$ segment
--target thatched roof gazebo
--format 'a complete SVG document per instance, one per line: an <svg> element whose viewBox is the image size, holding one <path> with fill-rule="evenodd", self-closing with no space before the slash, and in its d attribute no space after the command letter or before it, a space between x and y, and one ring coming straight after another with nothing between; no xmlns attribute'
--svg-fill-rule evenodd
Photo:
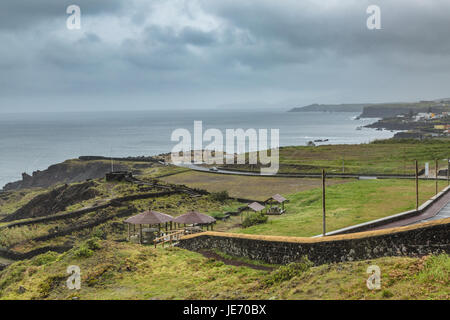
<svg viewBox="0 0 450 320"><path fill-rule="evenodd" d="M259 212L265 209L265 206L264 206L257 202L252 202L254 203L249 204L247 207L252 210L256 212Z"/></svg>
<svg viewBox="0 0 450 320"><path fill-rule="evenodd" d="M144 231L153 232L160 232L162 225L168 231L169 225L172 230L172 222L174 219L172 216L159 212L151 210L140 213L140 214L131 217L123 221L128 224L128 239L130 239L131 235L130 225L133 225L133 233L137 232L136 231L136 225L139 225L139 242L142 243L142 234L143 232L142 225L148 225L148 229ZM157 226L157 229L151 227L154 227Z"/></svg>
<svg viewBox="0 0 450 320"><path fill-rule="evenodd" d="M212 231L213 227L213 223L214 225L216 223L216 219L208 215L200 213L196 211L192 211L177 217L172 221L177 224L192 225L206 226L207 231L210 225Z"/></svg>
<svg viewBox="0 0 450 320"><path fill-rule="evenodd" d="M269 206L267 213L268 214L278 214L276 215L282 214L285 212L284 203L288 201L287 199L282 196L278 194L276 194L270 198L265 201L265 204L268 204Z"/></svg>
<svg viewBox="0 0 450 320"><path fill-rule="evenodd" d="M245 211L252 211L257 213L259 212L263 213L262 212L267 208L258 202L253 202L244 207L240 210L241 215L241 224L244 218L243 216Z"/></svg>

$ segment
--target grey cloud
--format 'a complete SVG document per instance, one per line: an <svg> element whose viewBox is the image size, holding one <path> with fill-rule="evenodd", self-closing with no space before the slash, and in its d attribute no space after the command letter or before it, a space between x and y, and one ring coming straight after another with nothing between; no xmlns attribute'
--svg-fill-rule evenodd
<svg viewBox="0 0 450 320"><path fill-rule="evenodd" d="M407 100L448 96L446 85L450 80L450 21L450 2L442 0L421 1L417 0L377 1L382 11L382 30L371 31L366 28L366 7L373 2L366 0L327 1L263 0L254 1L246 0L233 1L189 0L180 1L182 16L178 16L173 8L156 17L149 18L159 6L167 5L171 0L157 1L133 0L77 1L84 15L101 19L114 18L125 33L114 38L114 33L100 23L90 29L83 29L80 38L50 31L56 19L66 19L65 9L72 1L23 1L3 0L0 4L0 111L6 111L11 101L33 109L33 99L57 103L63 97L76 97L75 101L94 101L98 109L121 108L113 102L137 99L141 103L175 106L210 106L266 98L270 103L297 99L299 103L322 102L341 102ZM213 23L196 23L205 14ZM101 105L102 97L118 97L107 103Z"/></svg>
<svg viewBox="0 0 450 320"><path fill-rule="evenodd" d="M75 1L71 0L2 0L0 3L0 30L18 30L36 27L40 24L49 20L58 19L65 21L67 17L66 10L69 5L75 4L81 6L83 15L95 15L118 12L123 9L124 1L118 0L79 0Z"/></svg>

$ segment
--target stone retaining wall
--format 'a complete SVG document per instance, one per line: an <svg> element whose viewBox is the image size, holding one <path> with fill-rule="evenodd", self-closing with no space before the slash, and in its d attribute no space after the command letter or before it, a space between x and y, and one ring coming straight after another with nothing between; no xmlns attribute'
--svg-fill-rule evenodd
<svg viewBox="0 0 450 320"><path fill-rule="evenodd" d="M39 248L24 253L14 252L16 251L9 250L2 248L0 248L0 255L5 258L12 260L18 261L19 260L29 259L40 254L41 254L45 253L49 251L53 251L58 253L62 253L71 249L73 247L71 246L47 246Z"/></svg>
<svg viewBox="0 0 450 320"><path fill-rule="evenodd" d="M327 263L372 259L385 256L409 256L431 254L436 254L444 252L450 253L450 218L418 225L336 236L320 238L305 238L249 235L214 232L206 232L183 237L177 246L185 249L196 251L207 249L217 249L230 255L252 259L274 264L284 264L298 260L301 256L305 255L317 265Z"/></svg>

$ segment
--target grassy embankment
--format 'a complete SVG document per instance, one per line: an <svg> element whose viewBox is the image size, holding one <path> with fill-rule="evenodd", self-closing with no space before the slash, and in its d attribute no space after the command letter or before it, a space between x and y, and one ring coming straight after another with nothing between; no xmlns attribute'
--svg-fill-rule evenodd
<svg viewBox="0 0 450 320"><path fill-rule="evenodd" d="M449 299L450 259L448 255L432 256L421 258L389 257L364 261L331 264L314 267L306 266L296 270L290 267L276 267L273 271L257 270L247 266L233 266L224 264L220 259L208 259L197 253L175 248L165 249L108 241L92 240L61 255L48 253L29 260L15 263L0 273L0 299L71 299L75 297L82 299ZM369 291L366 286L367 267L374 264L381 267L381 290ZM78 265L81 270L81 290L67 290L66 283L68 276L66 270L69 265Z"/></svg>
<svg viewBox="0 0 450 320"><path fill-rule="evenodd" d="M125 202L119 207L111 207L83 215L79 217L5 229L0 229L0 246L9 248L20 252L24 252L47 245L61 245L69 240L73 242L88 237L90 233L106 231L111 233L115 239L126 239L126 230L123 221L127 217L112 217L116 214L130 208L135 208L138 213L150 209L176 216L194 209L207 214L234 210L243 204L232 200L216 201L207 195L193 198L185 194L175 194L171 195ZM56 213L61 214L103 203L111 199L123 196L162 192L167 190L156 187L142 186L142 188L135 184L124 182L120 183L106 182L102 179L95 180L96 198L80 201L67 207L66 210ZM62 230L77 225L86 224L107 217L111 217L108 222L102 224L92 230L82 230L69 235L35 243L32 239L37 237L46 235L52 230ZM16 199L15 194L22 193L22 191L11 192L10 200L5 200L0 206L0 212L4 206L9 208ZM49 187L45 192L51 191Z"/></svg>

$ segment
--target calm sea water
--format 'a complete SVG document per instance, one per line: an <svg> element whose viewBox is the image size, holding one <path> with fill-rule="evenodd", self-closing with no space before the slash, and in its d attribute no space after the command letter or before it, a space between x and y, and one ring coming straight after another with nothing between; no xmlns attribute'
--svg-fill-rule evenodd
<svg viewBox="0 0 450 320"><path fill-rule="evenodd" d="M179 128L185 128L193 132L193 120L202 120L204 129L211 128L226 129L247 128L275 128L280 130L280 146L304 145L309 141L317 139L329 139L328 144L340 144L365 143L376 139L392 137L393 133L386 131L377 131L372 129L354 130L359 126L371 123L374 119L352 120L358 114L346 113L293 113L274 111L212 111L149 111L77 113L46 113L0 114L0 188L6 183L20 179L22 172L32 173L32 171L46 169L49 165L82 155L96 155L120 157L125 156L155 155L161 153L169 152L176 143L170 141L172 130Z"/></svg>

